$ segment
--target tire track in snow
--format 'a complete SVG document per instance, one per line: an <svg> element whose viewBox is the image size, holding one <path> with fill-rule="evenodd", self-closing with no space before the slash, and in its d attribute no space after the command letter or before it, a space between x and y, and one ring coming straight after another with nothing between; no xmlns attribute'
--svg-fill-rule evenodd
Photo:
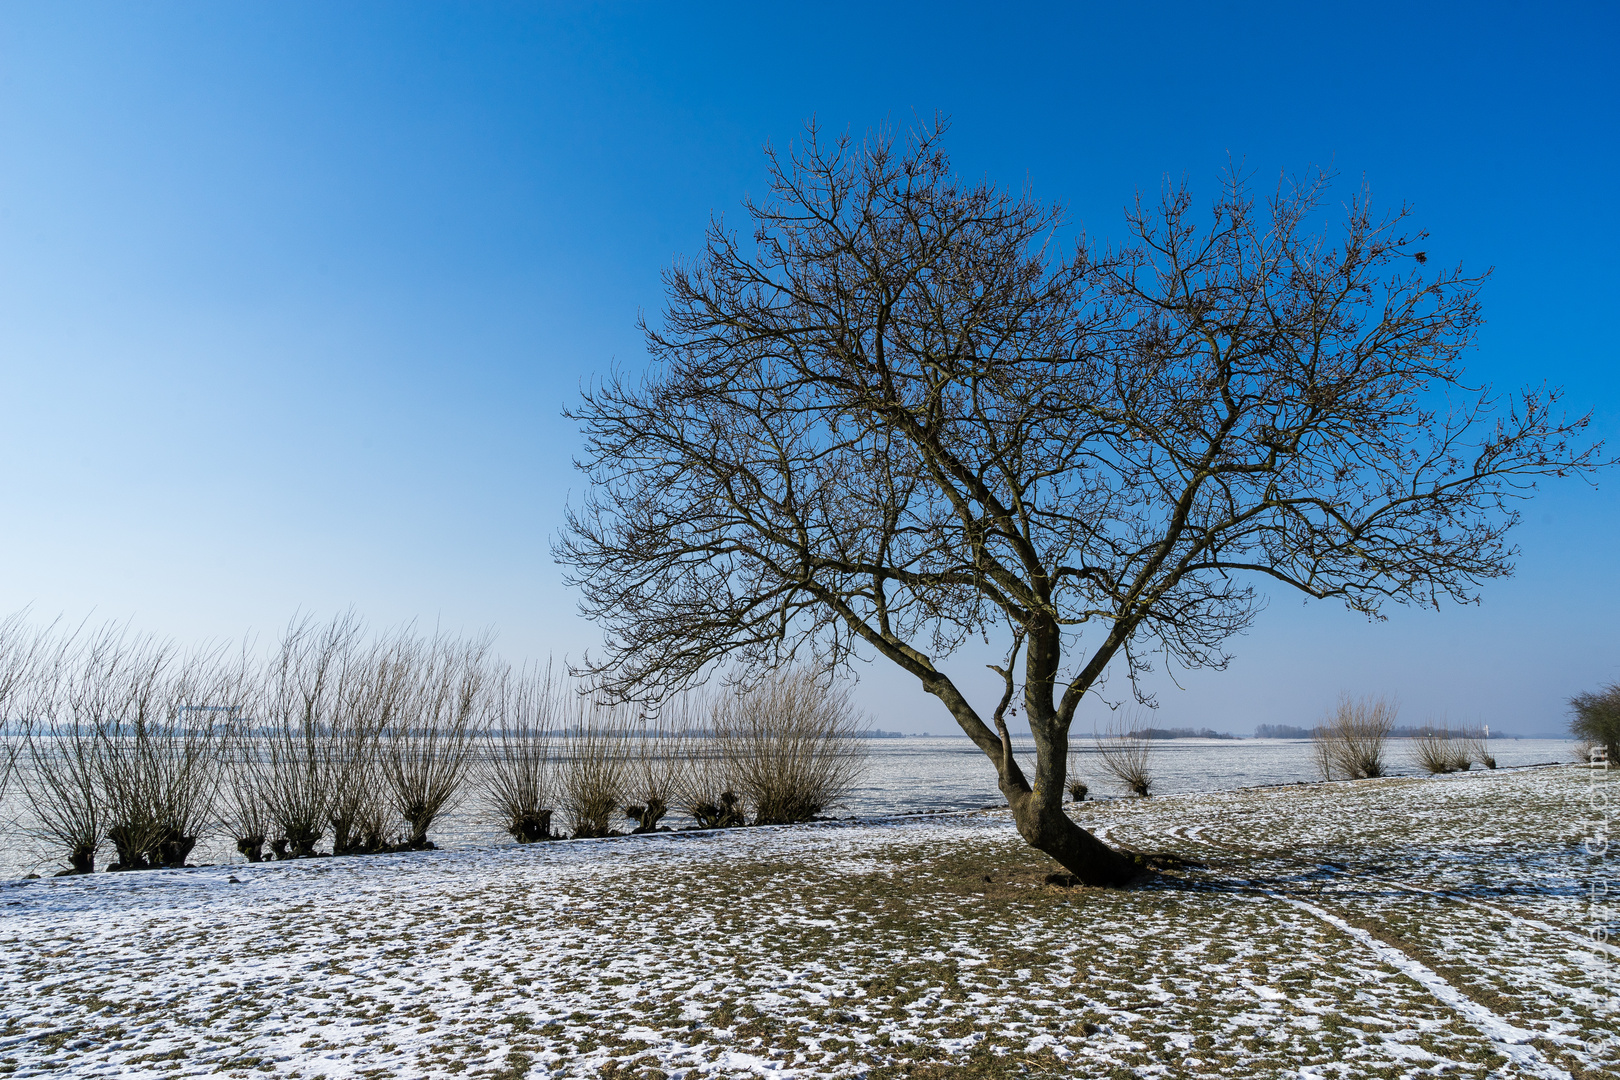
<svg viewBox="0 0 1620 1080"><path fill-rule="evenodd" d="M1356 880L1372 882L1394 889L1450 901L1481 910L1523 928L1530 928L1583 948L1620 958L1620 947L1592 937L1530 917L1521 915L1500 905L1451 890L1435 890L1331 864L1316 863L1316 868L1336 875L1348 875ZM1246 849L1221 841L1208 839L1203 834L1211 825L1207 822L1188 825L1171 825L1162 830L1163 835L1192 844L1200 844L1234 854L1253 855L1258 853L1267 858L1287 859L1287 855Z"/></svg>
<svg viewBox="0 0 1620 1080"><path fill-rule="evenodd" d="M1319 906L1248 880L1244 884L1253 892L1302 910L1371 950L1385 963L1414 981L1439 1002L1452 1009L1481 1031L1498 1052L1536 1076L1554 1080L1573 1080L1572 1075L1547 1057L1530 1041L1538 1037L1557 1040L1557 1036L1518 1027L1404 951ZM1484 902L1476 902L1368 875L1354 874L1355 877L1445 899L1453 899L1500 914L1504 918L1583 942L1587 939L1536 920L1523 918ZM1252 854L1236 847L1202 836L1209 823L1167 826L1161 834L1177 840L1235 854ZM1112 826L1101 826L1090 831L1111 845ZM1340 868L1313 864L1336 875L1351 873Z"/></svg>
<svg viewBox="0 0 1620 1080"><path fill-rule="evenodd" d="M1433 997L1461 1015L1482 1032L1499 1052L1535 1075L1553 1080L1573 1080L1571 1074L1546 1058L1530 1041L1542 1034L1518 1027L1488 1008L1472 999L1433 970L1370 933L1321 908L1302 900L1258 887L1259 893L1309 913L1370 949L1387 964L1419 984Z"/></svg>
<svg viewBox="0 0 1620 1080"><path fill-rule="evenodd" d="M1448 891L1433 890L1368 874L1356 873L1355 877L1404 891L1421 894L1470 906L1498 916L1518 926L1530 927L1547 934L1563 938L1569 942L1614 956L1620 956L1620 947L1540 920L1520 915L1496 904ZM1349 872L1337 867L1326 866L1322 867L1336 874Z"/></svg>
<svg viewBox="0 0 1620 1080"><path fill-rule="evenodd" d="M1519 914L1503 906L1451 890L1435 890L1331 864L1316 863L1316 868L1337 875L1346 875L1399 890L1451 901L1492 914L1517 926L1531 928L1581 947L1620 957L1619 946L1537 919ZM1188 825L1171 825L1162 830L1163 835L1192 844L1200 844L1234 854L1280 859L1288 859L1285 854L1266 852L1259 849L1246 849L1221 841L1208 839L1202 834L1211 826L1207 821ZM1112 826L1101 826L1091 832L1106 841Z"/></svg>

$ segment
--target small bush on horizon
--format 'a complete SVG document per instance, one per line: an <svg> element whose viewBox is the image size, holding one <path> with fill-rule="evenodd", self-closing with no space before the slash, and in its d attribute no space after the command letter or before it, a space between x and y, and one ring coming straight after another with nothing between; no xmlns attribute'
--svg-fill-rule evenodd
<svg viewBox="0 0 1620 1080"><path fill-rule="evenodd" d="M1148 797L1154 780L1150 767L1152 740L1131 725L1115 722L1102 734L1094 733L1094 742L1106 768L1126 791L1140 797Z"/></svg>
<svg viewBox="0 0 1620 1080"><path fill-rule="evenodd" d="M1612 764L1620 764L1620 683L1612 683L1595 692L1582 692L1568 699L1572 713L1571 732L1576 738L1606 750L1607 760Z"/></svg>
<svg viewBox="0 0 1620 1080"><path fill-rule="evenodd" d="M1449 730L1430 727L1412 740L1413 756L1417 765L1431 775L1438 775L1459 771L1457 750L1452 743L1452 735ZM1468 769L1469 761L1464 759L1460 768Z"/></svg>

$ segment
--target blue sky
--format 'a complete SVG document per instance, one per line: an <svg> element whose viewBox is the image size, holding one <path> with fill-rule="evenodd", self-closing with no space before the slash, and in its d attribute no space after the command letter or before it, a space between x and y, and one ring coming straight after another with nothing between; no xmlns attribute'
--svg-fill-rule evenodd
<svg viewBox="0 0 1620 1080"><path fill-rule="evenodd" d="M1120 237L1123 205L1170 174L1207 193L1231 155L1263 177L1315 163L1338 169L1346 196L1363 175L1384 204L1410 203L1438 259L1496 271L1483 297L1488 323L1469 371L1502 386L1559 383L1612 441L1620 431L1617 349L1617 17L1604 5L880 5L114 4L10 3L0 9L0 609L121 619L185 640L273 632L296 610L494 630L506 655L578 654L596 638L562 585L548 545L579 482L569 463L579 437L559 411L592 372L643 363L635 316L660 308L659 270L699 247L705 222L763 186L762 144L788 142L811 114L838 130L947 112L956 167L1063 202L1093 236ZM1309 723L1341 690L1398 694L1412 722L1442 715L1524 733L1559 729L1569 693L1620 678L1620 473L1595 490L1576 482L1547 489L1526 515L1518 577L1487 587L1481 607L1398 613L1382 625L1277 592L1228 670L1163 683L1160 722L1247 731L1256 723ZM859 695L882 728L939 732L949 725L940 707L892 674L866 668Z"/></svg>

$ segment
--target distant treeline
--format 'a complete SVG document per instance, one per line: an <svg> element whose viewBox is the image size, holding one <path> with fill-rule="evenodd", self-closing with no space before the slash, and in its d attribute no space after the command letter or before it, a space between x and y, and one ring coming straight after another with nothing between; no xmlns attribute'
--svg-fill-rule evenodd
<svg viewBox="0 0 1620 1080"><path fill-rule="evenodd" d="M1126 737L1141 739L1161 739L1196 738L1234 740L1238 737L1229 733L1222 733L1206 728L1149 728L1131 730Z"/></svg>
<svg viewBox="0 0 1620 1080"><path fill-rule="evenodd" d="M1431 725L1417 726L1397 726L1391 730L1390 735L1395 738L1476 738L1483 737L1484 732L1482 728L1477 726L1461 726L1455 727Z"/></svg>
<svg viewBox="0 0 1620 1080"><path fill-rule="evenodd" d="M1449 727L1430 725L1393 727L1388 733L1388 737L1401 738L1460 737L1483 737L1483 729L1475 727ZM1313 737L1313 728L1282 724L1261 724L1256 726L1255 737L1265 739L1307 739ZM1493 738L1516 738L1516 736L1498 732Z"/></svg>

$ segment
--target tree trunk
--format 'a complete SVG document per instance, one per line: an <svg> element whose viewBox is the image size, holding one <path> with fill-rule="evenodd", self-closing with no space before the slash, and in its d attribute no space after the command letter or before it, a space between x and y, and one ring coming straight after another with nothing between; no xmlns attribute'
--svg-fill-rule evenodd
<svg viewBox="0 0 1620 1080"><path fill-rule="evenodd" d="M553 839L550 828L552 810L540 810L515 816L506 831L520 844L525 844Z"/></svg>
<svg viewBox="0 0 1620 1080"><path fill-rule="evenodd" d="M1073 822L1063 810L1062 799L1066 787L1070 721L1059 716L1053 696L1061 655L1061 639L1056 622L1042 619L1030 628L1025 659L1024 703L1032 737L1036 746L1036 774L1034 784L1022 783L1022 791L1008 795L1018 832L1030 845L1054 858L1085 886L1125 886L1143 874L1141 865L1122 852L1116 851ZM1121 638L1118 628L1092 662L1112 654L1112 644ZM1010 657L1008 695L1012 693Z"/></svg>
<svg viewBox="0 0 1620 1080"><path fill-rule="evenodd" d="M108 829L107 835L113 842L117 855L117 861L107 869L111 871L136 870L150 868L146 857L147 831L136 826L126 825L118 825Z"/></svg>
<svg viewBox="0 0 1620 1080"><path fill-rule="evenodd" d="M59 872L55 876L68 876L93 873L94 867L95 845L76 847L69 852L68 859L71 869Z"/></svg>
<svg viewBox="0 0 1620 1080"><path fill-rule="evenodd" d="M152 865L173 868L184 868L188 858L197 841L197 837L183 835L171 829L163 841L158 845L150 861Z"/></svg>
<svg viewBox="0 0 1620 1080"><path fill-rule="evenodd" d="M1117 887L1127 885L1142 873L1141 867L1127 856L1113 849L1073 822L1061 808L1061 803L1051 806L1052 800L1042 798L1034 791L1013 792L1009 800L1018 832L1027 843L1051 857L1077 878L1079 883L1091 886Z"/></svg>
<svg viewBox="0 0 1620 1080"><path fill-rule="evenodd" d="M1083 885L1121 887L1141 876L1142 868L1128 856L1111 848L1073 822L1062 809L1067 749L1066 727L1046 708L1047 717L1033 719L1030 725L1037 749L1037 778L1032 788L1012 754L999 711L996 720L1000 734L991 731L948 679L939 676L925 682L925 687L945 704L964 731L997 767L998 785L1012 810L1017 831L1028 844L1053 858ZM1026 702L1041 703L1026 691Z"/></svg>
<svg viewBox="0 0 1620 1080"><path fill-rule="evenodd" d="M415 816L406 819L411 828L410 836L403 846L405 850L415 851L430 850L435 850L435 846L427 837L427 831L431 824L434 815L419 811Z"/></svg>

